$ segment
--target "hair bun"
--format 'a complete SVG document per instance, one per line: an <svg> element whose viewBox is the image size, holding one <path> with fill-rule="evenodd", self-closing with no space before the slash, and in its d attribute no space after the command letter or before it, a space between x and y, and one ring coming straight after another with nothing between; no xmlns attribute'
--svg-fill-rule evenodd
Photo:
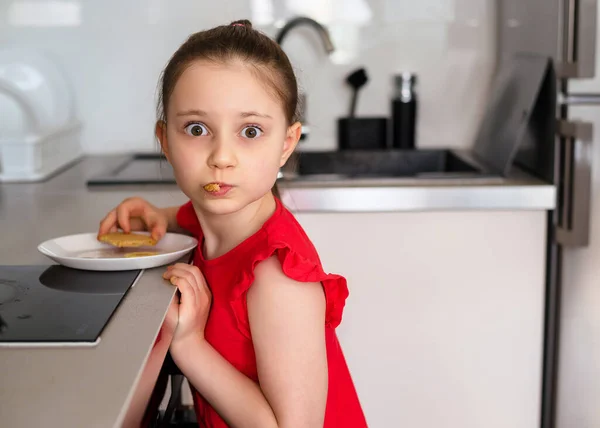
<svg viewBox="0 0 600 428"><path fill-rule="evenodd" d="M243 19L245 20L239 20L235 21L230 24L232 26L243 26L249 29L253 29L252 24L249 20Z"/></svg>

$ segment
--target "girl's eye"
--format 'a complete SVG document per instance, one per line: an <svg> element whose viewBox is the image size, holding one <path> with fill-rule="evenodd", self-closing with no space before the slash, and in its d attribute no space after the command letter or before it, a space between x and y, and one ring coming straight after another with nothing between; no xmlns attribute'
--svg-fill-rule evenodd
<svg viewBox="0 0 600 428"><path fill-rule="evenodd" d="M248 126L244 128L243 128L241 132L241 135L246 138L250 139L254 139L260 136L263 132L259 127L255 126Z"/></svg>
<svg viewBox="0 0 600 428"><path fill-rule="evenodd" d="M202 124L197 123L194 123L190 124L185 127L185 131L188 135L193 136L195 137L208 135L208 131L206 127Z"/></svg>

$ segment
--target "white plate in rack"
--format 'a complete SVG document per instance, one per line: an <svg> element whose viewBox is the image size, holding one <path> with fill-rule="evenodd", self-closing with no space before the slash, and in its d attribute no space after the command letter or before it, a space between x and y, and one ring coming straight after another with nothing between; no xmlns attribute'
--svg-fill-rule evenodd
<svg viewBox="0 0 600 428"><path fill-rule="evenodd" d="M97 233L84 233L54 238L42 243L37 247L40 252L61 265L77 269L103 271L112 271L146 269L166 265L174 262L188 254L197 246L198 242L195 238L182 234L168 233L154 246L146 246L134 248L119 248L97 241ZM157 254L131 257L126 255L139 252L154 252ZM149 233L139 232L146 235Z"/></svg>

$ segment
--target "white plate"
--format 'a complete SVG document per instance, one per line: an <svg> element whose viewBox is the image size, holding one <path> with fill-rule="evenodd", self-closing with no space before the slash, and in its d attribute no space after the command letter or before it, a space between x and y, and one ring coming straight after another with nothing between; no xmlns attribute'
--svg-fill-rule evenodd
<svg viewBox="0 0 600 428"><path fill-rule="evenodd" d="M60 264L68 267L85 270L110 271L145 269L169 264L176 261L194 249L198 243L195 238L181 234L168 233L153 247L126 248L122 249L97 241L97 233L85 233L56 238L43 242L38 247L38 251ZM125 257L125 254L140 251L148 251L159 252L155 255L138 257ZM147 235L148 233L139 232Z"/></svg>

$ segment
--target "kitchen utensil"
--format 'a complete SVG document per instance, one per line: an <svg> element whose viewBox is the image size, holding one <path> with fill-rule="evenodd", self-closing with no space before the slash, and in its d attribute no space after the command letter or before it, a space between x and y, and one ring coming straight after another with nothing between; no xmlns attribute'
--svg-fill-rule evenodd
<svg viewBox="0 0 600 428"><path fill-rule="evenodd" d="M351 104L349 112L349 117L355 117L356 107L358 95L358 91L368 82L368 77L365 68L359 68L347 76L346 81L353 89Z"/></svg>

